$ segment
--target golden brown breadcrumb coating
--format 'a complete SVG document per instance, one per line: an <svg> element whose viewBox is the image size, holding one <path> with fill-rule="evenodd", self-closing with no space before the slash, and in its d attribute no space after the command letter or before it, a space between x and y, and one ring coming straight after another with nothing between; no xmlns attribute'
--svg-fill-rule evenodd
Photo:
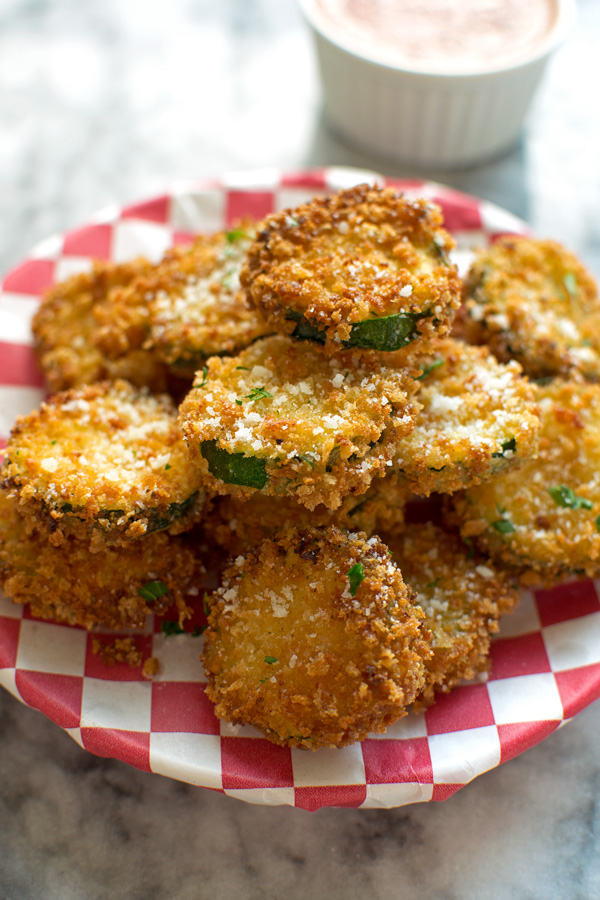
<svg viewBox="0 0 600 900"><path fill-rule="evenodd" d="M177 373L191 377L209 356L235 353L272 330L248 304L239 283L239 273L247 249L255 233L254 223L245 219L226 231L197 237L191 245L169 249L158 265L141 273L123 292L123 296L143 297L148 307L149 333L145 345Z"/></svg>
<svg viewBox="0 0 600 900"><path fill-rule="evenodd" d="M427 496L432 492L449 493L482 481L531 457L536 452L539 419L532 386L521 375L520 367L514 362L505 365L498 363L486 348L475 348L447 337L433 343L431 350L423 358L417 399L422 405L414 431L400 442L394 465L408 489L418 495Z"/></svg>
<svg viewBox="0 0 600 900"><path fill-rule="evenodd" d="M49 532L57 544L66 533L85 539L94 535L101 542L127 540L166 528L176 531L184 530L197 519L205 494L198 472L188 465L186 448L176 422L177 411L168 395L155 396L124 381L100 383L54 395L31 415L19 417L10 437L2 470L2 484L17 498L21 512L30 516Z"/></svg>
<svg viewBox="0 0 600 900"><path fill-rule="evenodd" d="M148 613L163 614L169 609L175 609L181 622L191 614L185 599L189 589L196 590L203 571L202 565L181 538L158 533L121 547L110 547L91 553L89 543L68 537L59 548L50 544L45 533L20 514L17 504L4 491L0 491L0 586L15 603L28 604L33 614L39 617L88 629L143 628Z"/></svg>
<svg viewBox="0 0 600 900"><path fill-rule="evenodd" d="M320 346L296 342L282 336L274 336L258 341L234 358L210 358L204 370L197 373L195 385L180 407L180 424L191 453L214 490L242 497L257 489L272 495L289 495L313 510L320 502L335 509L347 493L364 493L375 475L381 475L390 465L400 439L411 431L418 409L408 395L417 388L410 369L395 364L396 354L388 354L382 362L379 353L345 354L339 357L326 356Z"/></svg>
<svg viewBox="0 0 600 900"><path fill-rule="evenodd" d="M406 489L394 478L375 478L366 492L359 496L347 495L338 509L332 510L320 504L312 511L288 497L275 497L256 492L249 497L241 499L228 496L216 497L209 512L203 515L202 525L207 536L233 556L245 553L260 542L286 527L298 528L336 526L341 529L352 531L360 530L370 536L381 530L389 531L402 529L404 522L404 508L406 501Z"/></svg>
<svg viewBox="0 0 600 900"><path fill-rule="evenodd" d="M558 381L535 388L541 415L541 429L538 455L516 471L508 472L456 496L451 521L459 523L462 536L470 539L485 552L518 572L526 583L552 583L571 574L600 575L600 386Z"/></svg>
<svg viewBox="0 0 600 900"><path fill-rule="evenodd" d="M327 350L338 351L342 345L383 350L398 350L416 337L447 333L460 302L460 281L447 255L455 244L443 228L440 208L425 200L408 200L397 190L361 185L267 217L251 249L240 278L251 300L278 332L323 342Z"/></svg>
<svg viewBox="0 0 600 900"><path fill-rule="evenodd" d="M462 680L470 679L487 670L491 635L499 631L499 616L513 610L518 601L518 595L507 575L483 557L472 558L460 537L431 523L410 526L404 534L384 538L392 553L392 557L401 570L403 579L417 594L416 601L424 612L426 625L431 635L432 656L425 661L426 683L415 704L415 708L431 705L437 692L448 692Z"/></svg>
<svg viewBox="0 0 600 900"><path fill-rule="evenodd" d="M143 656L141 651L136 645L134 638L130 637L118 637L108 643L97 638L93 638L92 643L92 652L100 657L104 665L111 667L118 663L124 663L133 668L137 668L142 664Z"/></svg>
<svg viewBox="0 0 600 900"><path fill-rule="evenodd" d="M51 391L55 392L103 380L125 379L138 386L147 386L156 391L166 390L167 384L167 371L163 362L152 352L142 348L148 332L148 312L144 298L120 290L153 268L148 260L142 258L125 263L96 262L92 271L75 275L55 285L46 292L32 322L36 356Z"/></svg>
<svg viewBox="0 0 600 900"><path fill-rule="evenodd" d="M391 562L387 548L375 537L368 539L362 533L345 534L333 527L327 529L287 530L234 562L226 572L223 586L214 594L202 659L208 676L207 693L214 703L217 716L256 726L274 743L308 749L344 746L373 732L380 732L402 716L423 686L424 661L430 652L421 632L422 612L411 603L411 594L404 584L399 570Z"/></svg>
<svg viewBox="0 0 600 900"><path fill-rule="evenodd" d="M475 343L486 343L500 361L515 359L521 364L526 374L536 378L579 371L587 378L596 381L600 378L600 302L595 281L577 258L556 242L516 236L507 236L479 252L466 278L463 328L468 339Z"/></svg>

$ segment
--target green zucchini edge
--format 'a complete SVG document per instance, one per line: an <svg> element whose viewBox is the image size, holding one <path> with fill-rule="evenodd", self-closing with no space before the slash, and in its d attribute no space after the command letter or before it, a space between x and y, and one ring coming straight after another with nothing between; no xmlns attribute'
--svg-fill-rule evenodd
<svg viewBox="0 0 600 900"><path fill-rule="evenodd" d="M422 319L431 316L430 311L420 313L400 313L378 318L371 318L355 323L351 327L350 337L340 344L345 348L368 349L379 351L392 352L407 346L418 336L418 322ZM324 344L326 340L326 332L313 324L302 314L292 310L288 310L285 318L296 323L291 336L298 340L308 340Z"/></svg>
<svg viewBox="0 0 600 900"><path fill-rule="evenodd" d="M227 484L250 487L259 490L265 487L269 478L267 471L267 461L258 457L246 456L241 452L230 452L218 446L216 440L206 440L201 442L200 447L201 454L207 462L210 474Z"/></svg>

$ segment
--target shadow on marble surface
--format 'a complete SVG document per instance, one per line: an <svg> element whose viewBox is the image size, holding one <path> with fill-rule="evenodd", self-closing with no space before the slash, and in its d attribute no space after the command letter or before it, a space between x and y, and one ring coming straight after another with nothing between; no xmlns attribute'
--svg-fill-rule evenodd
<svg viewBox="0 0 600 900"><path fill-rule="evenodd" d="M600 739L600 710L597 704L533 750L481 777L444 803L416 805L393 810L324 809L315 813L284 807L255 807L225 796L135 770L122 763L93 757L37 712L25 709L13 698L3 693L0 697L0 729L5 741L0 767L3 798L0 802L0 897L7 900L165 900L183 900L243 898L247 900L306 900L306 896L336 900L368 897L392 900L417 897L432 900L513 900L520 898L587 900L600 896L598 788L600 777L597 749Z"/></svg>
<svg viewBox="0 0 600 900"><path fill-rule="evenodd" d="M306 169L332 163L375 170L391 177L402 178L423 177L481 197L506 209L524 220L528 220L529 214L528 198L526 189L525 148L523 140L507 152L477 167L461 170L420 169L414 166L406 166L385 158L378 159L354 147L330 126L321 109L315 117L309 144L305 152L304 163Z"/></svg>

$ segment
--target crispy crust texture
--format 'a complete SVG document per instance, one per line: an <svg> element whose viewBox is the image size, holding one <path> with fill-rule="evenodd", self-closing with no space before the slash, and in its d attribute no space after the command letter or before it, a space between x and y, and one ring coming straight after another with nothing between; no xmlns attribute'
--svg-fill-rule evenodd
<svg viewBox="0 0 600 900"><path fill-rule="evenodd" d="M219 717L256 726L275 744L315 750L322 747L340 747L365 738L369 732L380 732L402 716L423 686L424 660L430 653L421 631L422 612L411 603L411 596L385 547L376 537L367 540L362 533L345 534L333 527L327 529L287 530L234 562L226 572L223 587L214 594L202 659L209 679L207 690ZM363 580L353 588L350 572L361 565Z"/></svg>
<svg viewBox="0 0 600 900"><path fill-rule="evenodd" d="M292 496L311 510L321 503L337 509L346 493L364 493L374 477L387 470L399 442L412 429L419 407L409 397L417 387L409 368L395 364L395 354L388 354L382 364L380 354L368 353L328 357L318 345L303 345L280 335L258 341L235 358L210 358L205 371L197 374L195 385L180 407L180 424L193 457L216 492L246 497L255 487L224 482L209 472L207 442L230 455L258 460L264 468L265 482L258 488L267 494Z"/></svg>
<svg viewBox="0 0 600 900"><path fill-rule="evenodd" d="M516 471L507 473L456 496L448 515L450 521L459 525L462 535L473 540L482 550L515 571L525 584L551 584L569 575L599 576L600 570L600 386L558 381L535 388L541 414L539 454Z"/></svg>
<svg viewBox="0 0 600 900"><path fill-rule="evenodd" d="M248 304L239 283L239 273L247 249L255 233L254 223L245 219L228 231L199 237L190 245L170 249L158 265L143 273L129 285L123 296L143 297L148 306L150 331L145 344L177 374L191 377L209 356L235 353L272 330Z"/></svg>
<svg viewBox="0 0 600 900"><path fill-rule="evenodd" d="M248 253L247 265L243 268L241 278L251 300L279 333L291 334L297 324L290 316L297 313L322 332L326 348L334 351L349 339L352 325L366 320L405 313L419 317L417 335L443 334L448 331L460 300L460 281L447 256L455 244L443 227L439 208L424 200L408 200L396 190L372 187L364 184L268 217Z"/></svg>
<svg viewBox="0 0 600 900"><path fill-rule="evenodd" d="M198 472L188 465L186 449L176 422L177 411L169 397L152 395L143 388L135 388L125 381L100 383L55 395L29 416L20 416L12 432L2 473L2 484L16 499L22 513L35 519L57 545L68 534L85 539L94 536L97 542L130 540L164 528L174 531L186 530L197 519L205 494Z"/></svg>
<svg viewBox="0 0 600 900"><path fill-rule="evenodd" d="M486 343L500 361L516 359L528 375L535 378L581 372L588 380L600 380L600 303L595 282L578 259L556 242L509 236L479 252L466 279L463 330L472 343Z"/></svg>
<svg viewBox="0 0 600 900"><path fill-rule="evenodd" d="M74 275L51 288L45 295L32 323L37 359L52 393L104 380L125 379L138 386L147 386L157 392L167 388L167 371L165 365L152 351L142 348L148 332L148 313L144 298L123 290L133 281L152 270L152 263L141 258L128 263L118 264L97 261L91 272Z"/></svg>
<svg viewBox="0 0 600 900"><path fill-rule="evenodd" d="M436 342L422 362L423 369L417 399L423 405L413 432L401 442L394 463L407 487L416 494L426 497L433 492L450 493L473 484L477 484L532 457L536 451L539 420L533 389L516 363L499 364L486 348L475 348L447 337Z"/></svg>
<svg viewBox="0 0 600 900"><path fill-rule="evenodd" d="M62 623L81 626L89 630L100 628L114 629L143 627L148 613L164 614L169 608L177 612L180 623L190 615L185 596L190 588L197 588L204 570L192 551L183 543L183 539L160 533L149 535L141 541L92 553L87 542L69 538L58 548L48 543L47 536L20 514L17 505L6 492L0 491L0 584L6 595L19 604L28 604L34 615ZM139 590L156 582L160 583L156 600L146 600Z"/></svg>
<svg viewBox="0 0 600 900"><path fill-rule="evenodd" d="M426 625L431 635L432 656L425 662L427 683L414 704L415 709L432 705L438 692L447 693L462 680L470 680L488 669L491 635L499 631L499 616L513 610L518 601L518 595L508 576L485 559L469 557L466 547L459 537L431 523L411 526L402 536L384 537L405 581L417 594L416 600L424 612Z"/></svg>
<svg viewBox="0 0 600 900"><path fill-rule="evenodd" d="M320 505L310 512L306 507L287 497L274 497L257 492L247 499L242 500L227 496L216 498L209 513L203 517L202 524L207 536L233 556L246 553L263 540L272 537L277 532L287 527L304 528L334 525L341 529L365 532L369 537L381 530L390 531L403 529L406 490L399 485L397 479L376 478L366 492L360 496L350 495L344 498L340 507L334 511Z"/></svg>

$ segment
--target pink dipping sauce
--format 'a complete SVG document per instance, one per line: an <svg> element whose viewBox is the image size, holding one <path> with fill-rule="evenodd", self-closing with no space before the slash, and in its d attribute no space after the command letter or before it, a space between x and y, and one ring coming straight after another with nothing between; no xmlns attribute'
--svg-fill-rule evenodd
<svg viewBox="0 0 600 900"><path fill-rule="evenodd" d="M419 71L454 74L481 72L518 63L532 55L549 35L557 19L556 0L316 0L317 7L332 32L338 35L341 42L361 53L381 62Z"/></svg>

